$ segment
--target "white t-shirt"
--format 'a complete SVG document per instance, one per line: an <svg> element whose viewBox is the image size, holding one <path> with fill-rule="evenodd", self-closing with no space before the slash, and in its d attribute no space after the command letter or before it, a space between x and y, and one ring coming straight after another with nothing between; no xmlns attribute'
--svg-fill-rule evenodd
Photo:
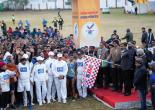
<svg viewBox="0 0 155 110"><path fill-rule="evenodd" d="M6 92L10 91L10 77L16 74L17 73L7 70L5 72L1 72L0 75L0 87L2 90L2 92Z"/></svg>

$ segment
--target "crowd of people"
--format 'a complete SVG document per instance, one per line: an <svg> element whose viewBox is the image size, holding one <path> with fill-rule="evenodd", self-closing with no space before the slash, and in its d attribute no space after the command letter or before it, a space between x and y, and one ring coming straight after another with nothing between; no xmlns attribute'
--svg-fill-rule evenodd
<svg viewBox="0 0 155 110"><path fill-rule="evenodd" d="M6 22L2 21L0 23L1 28L0 31L0 80L0 108L4 110L8 107L14 109L18 106L19 108L23 106L28 106L28 110L32 110L32 105L37 102L40 106L46 103L50 103L56 101L64 103L67 103L67 97L71 97L75 101L77 98L84 99L87 97L87 87L82 85L82 76L85 75L84 71L85 63L84 59L86 54L87 55L98 58L103 60L99 70L96 82L93 88L99 88L103 87L106 89L111 88L112 91L121 93L125 96L130 96L132 93L132 89L136 88L139 92L141 104L141 110L147 110L146 101L146 95L149 89L152 95L152 105L154 110L155 110L155 48L154 50L155 42L154 37L151 29L146 30L144 27L142 28L141 47L136 47L136 41L134 41L134 35L129 28L127 29L125 37L120 38L115 29L110 38L106 42L102 36L101 41L99 47L89 46L91 47L86 46L81 48L76 48L74 41L74 36L75 35L71 34L67 37L62 36L58 29L51 26L48 26L43 23L43 30L35 28L31 31L30 27L18 25L13 31L12 27L7 28ZM123 42L125 38L126 42Z"/></svg>

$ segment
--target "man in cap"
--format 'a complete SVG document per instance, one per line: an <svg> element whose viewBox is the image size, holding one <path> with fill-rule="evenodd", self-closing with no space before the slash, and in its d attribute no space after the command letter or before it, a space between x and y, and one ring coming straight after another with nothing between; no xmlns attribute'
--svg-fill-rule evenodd
<svg viewBox="0 0 155 110"><path fill-rule="evenodd" d="M54 101L55 101L56 87L55 88L54 75L52 69L53 66L56 60L54 57L55 53L54 55L54 52L50 51L48 54L49 58L45 61L45 64L47 68L48 74L48 80L47 95L47 103L50 103L51 101L51 97L53 102Z"/></svg>
<svg viewBox="0 0 155 110"><path fill-rule="evenodd" d="M87 87L83 86L82 85L82 76L84 75L84 71L83 73L84 69L85 63L82 51L78 51L77 53L78 57L76 61L76 71L77 83L77 87L78 93L80 98L86 98L87 96Z"/></svg>
<svg viewBox="0 0 155 110"><path fill-rule="evenodd" d="M66 103L67 93L66 81L66 77L68 70L68 66L66 62L62 60L63 55L60 53L58 53L57 56L58 59L57 60L54 65L53 64L52 70L54 74L54 77L56 78L54 78L56 86L57 94L58 98L58 102L61 102L62 99L63 103Z"/></svg>
<svg viewBox="0 0 155 110"><path fill-rule="evenodd" d="M15 109L16 108L14 104L15 102L15 83L17 82L17 78L19 75L19 73L17 67L14 62L14 60L12 54L9 53L11 52L6 52L4 56L3 60L6 64L6 68L10 71L15 71L16 73L16 75L12 76L11 75L10 82L10 89L11 93L10 91L11 95L11 101L10 108Z"/></svg>
<svg viewBox="0 0 155 110"><path fill-rule="evenodd" d="M22 59L25 59L26 60L26 64L28 68L29 66L30 72L31 74L33 67L34 66L32 62L29 62L29 55L28 54L24 54L22 57ZM34 85L31 81L31 77L29 78L31 83L30 84L30 89L31 99L32 105L34 105L33 102L33 85ZM24 92L24 106L27 106L27 102L28 102L27 98L27 94L25 90Z"/></svg>
<svg viewBox="0 0 155 110"><path fill-rule="evenodd" d="M47 70L46 66L43 61L44 61L44 57L43 59L40 55L38 58L37 56L37 61L39 62L35 64L32 72L32 77L35 82L36 86L37 102L38 100L39 106L42 106L42 103L46 103L45 100L46 95L47 91L47 85L46 85L48 78Z"/></svg>
<svg viewBox="0 0 155 110"><path fill-rule="evenodd" d="M31 64L27 63L27 58L26 60L27 56L26 55L21 58L23 59L21 59L19 64L18 65L19 76L18 81L18 86L17 91L20 93L21 99L20 101L23 102L23 101L24 91L26 91L27 98L29 103L28 106L29 106L29 110L32 110L31 93L30 95L30 76L31 70L30 65ZM27 104L27 102L24 102L25 103Z"/></svg>

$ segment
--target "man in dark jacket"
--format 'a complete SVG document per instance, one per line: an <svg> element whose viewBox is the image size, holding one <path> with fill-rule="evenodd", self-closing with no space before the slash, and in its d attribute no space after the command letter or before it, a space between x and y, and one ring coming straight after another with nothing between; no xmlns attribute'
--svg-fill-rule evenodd
<svg viewBox="0 0 155 110"><path fill-rule="evenodd" d="M147 47L152 47L152 41L154 41L154 36L152 32L152 31L151 27L149 30L148 28L147 39Z"/></svg>
<svg viewBox="0 0 155 110"><path fill-rule="evenodd" d="M133 33L129 30L131 29L127 29L126 34L124 38L122 38L122 40L126 39L126 42L132 42L133 40Z"/></svg>
<svg viewBox="0 0 155 110"><path fill-rule="evenodd" d="M126 47L122 52L121 63L121 67L123 75L124 88L125 92L124 95L127 96L131 95L131 90L133 82L132 79L132 73L134 69L134 64L136 52L137 51L133 48L132 44L133 45L132 43L128 43L128 50Z"/></svg>
<svg viewBox="0 0 155 110"><path fill-rule="evenodd" d="M142 26L142 36L141 40L142 44L147 42L147 33L144 26L143 28Z"/></svg>
<svg viewBox="0 0 155 110"><path fill-rule="evenodd" d="M143 59L139 57L136 57L136 61L135 62L136 68L134 80L134 84L139 93L139 95L141 103L141 109L139 110L147 110L146 104L146 100L147 88L147 71L144 65Z"/></svg>

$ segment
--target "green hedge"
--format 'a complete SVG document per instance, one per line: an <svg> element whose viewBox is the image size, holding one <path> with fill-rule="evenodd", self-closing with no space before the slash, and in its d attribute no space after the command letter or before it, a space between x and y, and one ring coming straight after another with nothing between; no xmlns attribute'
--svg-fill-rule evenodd
<svg viewBox="0 0 155 110"><path fill-rule="evenodd" d="M4 4L0 3L0 11L3 11L4 9L3 5Z"/></svg>

